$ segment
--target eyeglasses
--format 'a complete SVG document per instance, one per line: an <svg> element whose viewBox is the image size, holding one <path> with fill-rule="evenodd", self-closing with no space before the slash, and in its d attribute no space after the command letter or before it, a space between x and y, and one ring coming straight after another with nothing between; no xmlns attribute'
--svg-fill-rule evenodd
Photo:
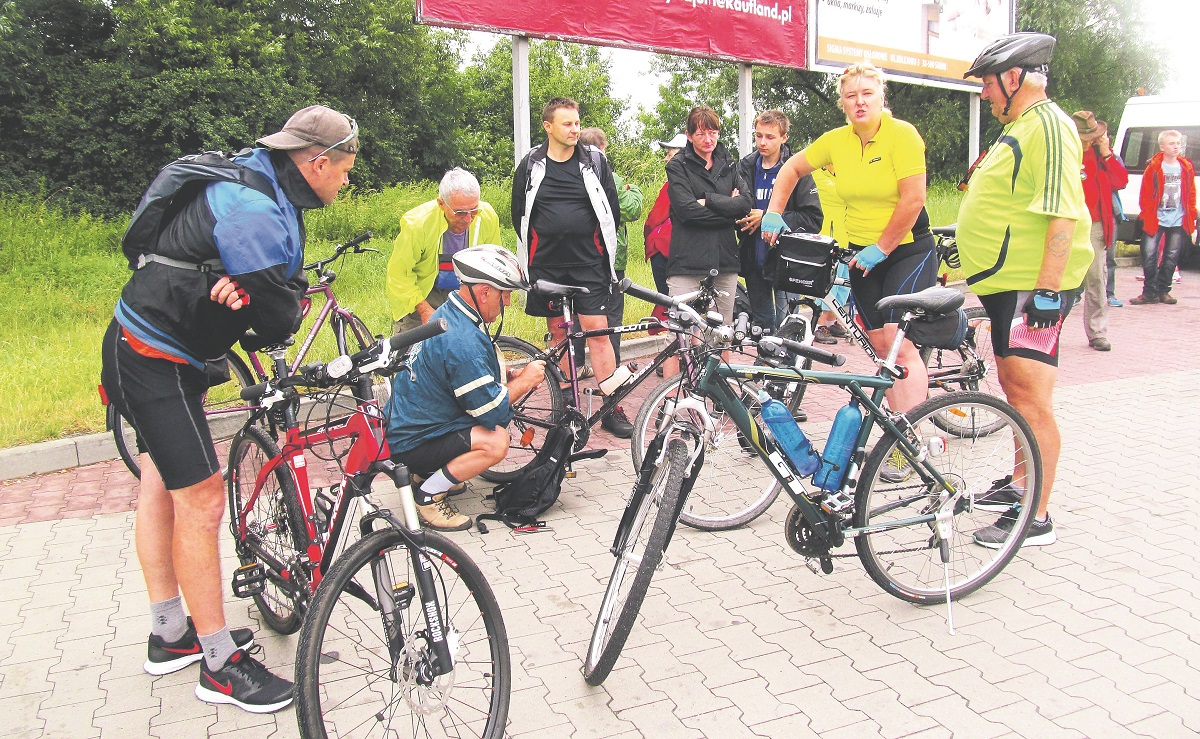
<svg viewBox="0 0 1200 739"><path fill-rule="evenodd" d="M307 161L311 163L328 152L351 141L357 137L359 130L355 119L349 116L343 115L350 124L351 129L349 134L341 140L323 150Z"/></svg>
<svg viewBox="0 0 1200 739"><path fill-rule="evenodd" d="M478 206L470 209L458 210L452 210L451 213L456 216L463 216L474 215L478 212L480 208Z"/></svg>

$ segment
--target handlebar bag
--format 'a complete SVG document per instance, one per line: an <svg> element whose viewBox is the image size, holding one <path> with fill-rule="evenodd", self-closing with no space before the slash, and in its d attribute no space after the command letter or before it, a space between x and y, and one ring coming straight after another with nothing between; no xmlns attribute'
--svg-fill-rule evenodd
<svg viewBox="0 0 1200 739"><path fill-rule="evenodd" d="M797 232L780 234L773 248L768 250L763 269L764 278L773 284L775 289L817 297L823 297L828 293L833 281L836 261L834 257L836 242L828 236Z"/></svg>

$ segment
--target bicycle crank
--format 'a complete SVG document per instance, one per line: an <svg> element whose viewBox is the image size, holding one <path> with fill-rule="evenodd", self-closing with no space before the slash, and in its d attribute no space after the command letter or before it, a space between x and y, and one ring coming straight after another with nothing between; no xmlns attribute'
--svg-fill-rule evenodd
<svg viewBox="0 0 1200 739"><path fill-rule="evenodd" d="M806 565L816 574L818 567L825 574L831 574L833 570L832 558L830 557L828 544L818 535L807 520L803 516L798 506L794 505L789 513L785 523L785 540L792 549L806 558Z"/></svg>

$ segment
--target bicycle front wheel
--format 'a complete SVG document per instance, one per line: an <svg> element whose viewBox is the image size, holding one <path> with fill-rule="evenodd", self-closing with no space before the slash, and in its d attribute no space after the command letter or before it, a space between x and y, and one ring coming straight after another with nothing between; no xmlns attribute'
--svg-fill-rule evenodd
<svg viewBox="0 0 1200 739"><path fill-rule="evenodd" d="M688 459L688 446L681 438L669 441L665 460L653 473L644 489L640 483L634 491L630 505L637 507L628 518L628 529L624 531L616 562L597 616L584 667L585 680L591 685L600 685L610 672L630 633L653 576L663 557L668 535L673 525ZM656 458L650 457L645 464L655 464Z"/></svg>
<svg viewBox="0 0 1200 739"><path fill-rule="evenodd" d="M549 430L561 419L565 407L563 393L551 371L547 369L545 377L531 392L513 403L513 419L509 427L511 438L508 454L502 462L481 474L484 479L494 483L509 482L517 478L533 464L544 443ZM502 372L517 374L541 354L532 344L511 336L499 336L495 342Z"/></svg>
<svg viewBox="0 0 1200 739"><path fill-rule="evenodd" d="M343 309L341 312L334 312L330 317L330 325L334 334L336 347L339 355L350 355L368 348L375 344L375 337L365 323L358 316ZM372 397L381 407L387 403L391 390L390 379L379 375L372 375Z"/></svg>
<svg viewBox="0 0 1200 739"><path fill-rule="evenodd" d="M704 434L705 452L704 461L679 520L696 529L711 531L727 530L745 525L762 515L778 497L781 486L724 411L706 398L706 407L715 427L711 434ZM661 424L670 422L671 415L669 411L679 394L681 377L677 375L666 380L651 391L636 417L631 442L631 452L636 470L640 468L647 447L660 430ZM757 418L760 412L756 386L751 383L743 383L735 390L753 418ZM703 421L698 417L694 421L697 428L704 429Z"/></svg>
<svg viewBox="0 0 1200 739"><path fill-rule="evenodd" d="M424 546L416 554L422 566L432 568L438 612L455 663L452 670L436 677L429 675L433 657L427 617L414 567L413 551L400 531L389 528L369 534L337 558L318 588L299 638L295 676L296 708L303 737L411 736L416 737L503 737L511 692L509 644L499 606L482 573L460 546L432 532L424 531Z"/></svg>
<svg viewBox="0 0 1200 739"><path fill-rule="evenodd" d="M267 433L257 426L249 426L235 438L230 451L228 489L230 526L241 565L261 563L265 571L264 591L252 597L266 625L278 634L292 634L299 628L304 606L297 589L308 586L300 572L300 552L307 547L307 530L294 481L286 464L278 465L272 473L264 478L260 489L256 490L256 481L266 464L280 455L280 450Z"/></svg>
<svg viewBox="0 0 1200 739"><path fill-rule="evenodd" d="M255 385L257 381L249 368L239 355L231 351L225 355L230 378L220 384L211 386L205 394L203 406L210 433L215 446L228 442L239 431L249 418L248 403L240 398L241 390ZM106 423L113 435L118 454L131 473L139 479L141 473L135 436L132 426L124 416L117 412L115 406L109 405L106 411Z"/></svg>
<svg viewBox="0 0 1200 739"><path fill-rule="evenodd" d="M950 536L944 541L949 555L950 592L955 599L969 594L994 578L1016 554L1036 513L1041 491L1041 455L1030 427L1017 411L1000 399L982 393L965 391L935 397L920 404L906 414L917 437L927 448L927 462L961 496L950 511ZM857 487L853 527L896 526L856 536L856 550L868 574L887 592L903 600L922 605L946 602L946 571L941 554L942 542L934 521L914 522L908 519L932 516L942 506L941 489L920 466L903 475L889 474L888 462L897 452L898 438L886 432L868 455ZM1020 496L1009 510L991 504L981 507L983 496L1003 483L1008 475L1025 484L1014 489ZM957 434L943 433L936 419L952 407L964 415ZM1010 532L997 539L981 532L995 525ZM976 533L991 541L989 547L977 543Z"/></svg>

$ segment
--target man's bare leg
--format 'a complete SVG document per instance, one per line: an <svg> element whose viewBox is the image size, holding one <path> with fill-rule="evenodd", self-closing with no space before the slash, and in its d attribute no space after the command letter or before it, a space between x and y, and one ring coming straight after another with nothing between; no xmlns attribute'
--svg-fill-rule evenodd
<svg viewBox="0 0 1200 739"><path fill-rule="evenodd" d="M135 543L151 603L164 601L182 593L198 633L204 635L215 633L225 627L218 540L225 499L222 476L218 472L195 485L168 492L148 454L139 457L142 474L135 528Z"/></svg>
<svg viewBox="0 0 1200 739"><path fill-rule="evenodd" d="M1037 515L1040 520L1046 517L1061 449L1061 437L1053 412L1053 392L1058 372L1058 368L1023 356L996 357L998 378L1008 401L1028 422L1038 443L1042 459L1042 495ZM1014 475L1014 486L1020 478L1018 469Z"/></svg>

